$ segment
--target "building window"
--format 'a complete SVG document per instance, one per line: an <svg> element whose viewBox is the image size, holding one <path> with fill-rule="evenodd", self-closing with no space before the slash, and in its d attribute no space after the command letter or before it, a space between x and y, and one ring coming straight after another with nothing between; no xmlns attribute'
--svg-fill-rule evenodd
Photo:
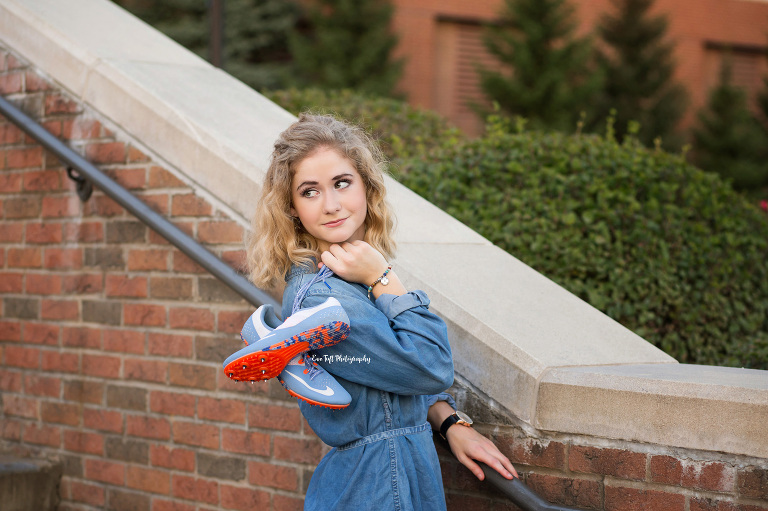
<svg viewBox="0 0 768 511"><path fill-rule="evenodd" d="M731 84L744 90L749 100L750 108L756 108L756 99L764 85L763 80L768 77L768 48L759 46L733 45L710 41L705 42L705 67L706 87L709 92L719 84L721 67L727 60L731 64Z"/></svg>
<svg viewBox="0 0 768 511"><path fill-rule="evenodd" d="M449 119L462 130L471 135L481 134L484 123L471 105L476 104L487 108L491 105L482 92L477 67L481 66L488 69L498 70L500 66L497 60L486 50L483 40L485 25L481 20L446 18L438 18L436 33L437 42L436 47L435 80L433 86L434 109Z"/></svg>

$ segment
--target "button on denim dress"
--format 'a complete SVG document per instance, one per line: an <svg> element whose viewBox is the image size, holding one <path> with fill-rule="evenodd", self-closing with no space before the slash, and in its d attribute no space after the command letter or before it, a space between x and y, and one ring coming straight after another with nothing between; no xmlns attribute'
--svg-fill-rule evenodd
<svg viewBox="0 0 768 511"><path fill-rule="evenodd" d="M353 398L349 407L339 410L332 410L298 401L301 411L311 427L321 440L333 448L321 461L311 479L305 500L305 510L362 510L367 509L405 511L415 510L434 511L446 508L440 469L427 416L428 407L437 400L446 400L453 406L453 399L442 391L452 385L454 377L453 362L445 322L428 310L429 300L422 291L414 291L402 296L384 294L374 301L367 297L367 286L349 283L335 276L311 285L301 304L301 309L318 305L331 296L339 300L349 316L351 330L347 339L336 345L312 352L314 360L337 379ZM289 273L283 299L283 318L288 316L298 290L314 276L315 270L295 266Z"/></svg>

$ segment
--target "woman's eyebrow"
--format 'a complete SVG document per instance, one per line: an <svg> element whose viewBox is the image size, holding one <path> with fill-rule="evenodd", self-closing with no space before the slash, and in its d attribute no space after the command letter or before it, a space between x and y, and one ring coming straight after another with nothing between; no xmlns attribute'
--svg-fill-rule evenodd
<svg viewBox="0 0 768 511"><path fill-rule="evenodd" d="M306 186L315 186L319 183L316 181L305 181L301 183L296 187L296 189L297 191L303 187Z"/></svg>
<svg viewBox="0 0 768 511"><path fill-rule="evenodd" d="M305 186L317 186L319 182L315 181L308 181L310 180L299 183L296 188L297 191ZM344 173L333 177L331 181L337 181L344 178L349 178L354 176L350 173Z"/></svg>

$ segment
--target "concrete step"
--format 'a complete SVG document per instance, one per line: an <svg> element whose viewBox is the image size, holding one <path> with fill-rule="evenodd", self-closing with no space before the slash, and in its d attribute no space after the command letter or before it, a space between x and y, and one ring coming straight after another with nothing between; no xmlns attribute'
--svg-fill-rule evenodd
<svg viewBox="0 0 768 511"><path fill-rule="evenodd" d="M0 454L0 508L4 511L55 511L59 502L59 487L62 474L62 467L60 463L40 459L24 458Z"/></svg>

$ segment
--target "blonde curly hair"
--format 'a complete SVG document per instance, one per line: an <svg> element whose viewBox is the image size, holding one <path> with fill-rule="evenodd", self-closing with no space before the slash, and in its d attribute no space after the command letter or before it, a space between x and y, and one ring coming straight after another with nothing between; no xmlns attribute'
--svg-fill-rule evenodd
<svg viewBox="0 0 768 511"><path fill-rule="evenodd" d="M317 242L291 214L291 183L299 163L321 148L332 148L351 161L365 184L367 203L364 240L389 259L394 257L395 243L393 236L394 217L387 203L384 176L387 163L379 147L362 129L327 115L315 115L304 113L277 138L249 234L246 241L248 270L251 281L259 287L273 289L280 287L291 265L313 265L321 259Z"/></svg>

